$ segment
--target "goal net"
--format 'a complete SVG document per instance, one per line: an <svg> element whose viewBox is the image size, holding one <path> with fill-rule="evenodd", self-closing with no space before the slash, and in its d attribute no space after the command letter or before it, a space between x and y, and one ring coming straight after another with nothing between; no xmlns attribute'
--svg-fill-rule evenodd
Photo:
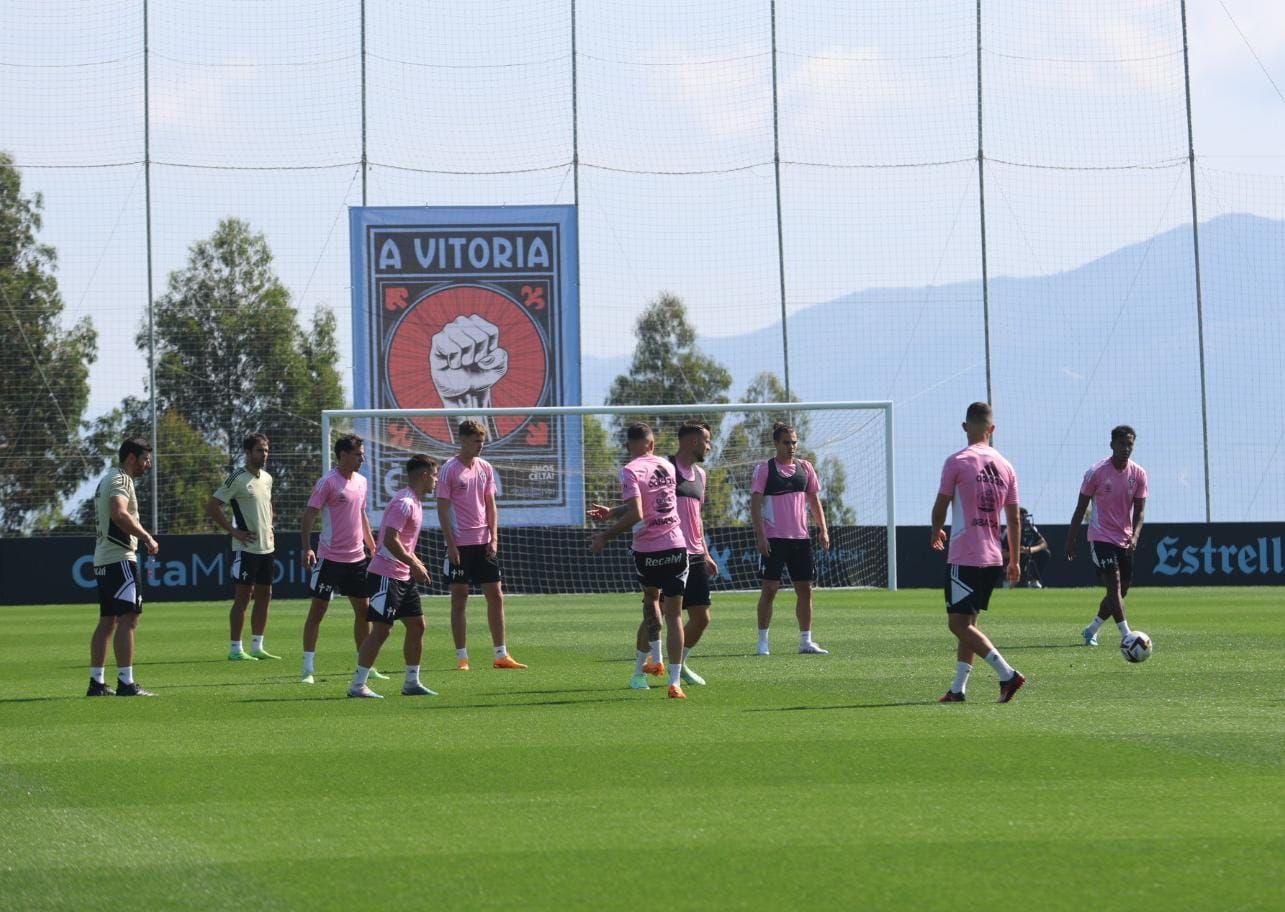
<svg viewBox="0 0 1285 912"><path fill-rule="evenodd" d="M591 533L603 527L585 516L590 504L614 506L620 502L619 469L629 460L624 445L625 427L643 420L654 430L658 457L676 454L678 427L689 419L704 421L711 429L712 448L702 464L708 476L703 515L706 546L720 568L712 584L715 590L748 590L758 588L759 557L751 518L751 480L755 467L774 456L772 429L777 421L793 426L799 439L798 456L816 468L832 547L822 551L812 523L818 587L896 588L891 402L794 402L596 407L336 410L322 412L322 444L325 468L329 468L335 438L344 433L357 433L365 442L366 461L361 470L369 479L371 522L376 528L389 497L405 483L403 466L410 454L425 453L442 465L458 452L457 426L466 417L482 422L488 433L482 456L495 468L501 556L506 591L514 593L609 593L637 591L628 533L612 541L602 556L592 556L587 548ZM439 590L445 550L432 498L425 506L419 554L435 577L430 588Z"/></svg>

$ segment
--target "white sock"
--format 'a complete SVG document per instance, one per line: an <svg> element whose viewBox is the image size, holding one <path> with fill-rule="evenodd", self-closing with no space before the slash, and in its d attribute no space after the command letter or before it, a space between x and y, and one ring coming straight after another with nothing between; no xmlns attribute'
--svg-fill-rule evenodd
<svg viewBox="0 0 1285 912"><path fill-rule="evenodd" d="M123 666L118 669L118 677L121 682L126 684L130 684L134 683L132 666Z"/></svg>
<svg viewBox="0 0 1285 912"><path fill-rule="evenodd" d="M758 635L759 643L766 645L768 642L769 628L760 628L758 631Z"/></svg>
<svg viewBox="0 0 1285 912"><path fill-rule="evenodd" d="M420 665L406 665L405 680L406 685L412 685L419 682Z"/></svg>
<svg viewBox="0 0 1285 912"><path fill-rule="evenodd" d="M649 652L641 651L636 651L635 674L642 674L644 670L644 666L648 661L650 654Z"/></svg>
<svg viewBox="0 0 1285 912"><path fill-rule="evenodd" d="M1105 619L1096 615L1090 623L1088 629L1091 634L1095 634L1105 621Z"/></svg>
<svg viewBox="0 0 1285 912"><path fill-rule="evenodd" d="M957 661L955 674L950 691L964 695L967 683L972 669L972 665L961 661Z"/></svg>
<svg viewBox="0 0 1285 912"><path fill-rule="evenodd" d="M251 645L252 651L261 651L263 648L264 635L252 635Z"/></svg>
<svg viewBox="0 0 1285 912"><path fill-rule="evenodd" d="M650 657L652 662L658 664L662 663L661 641L659 639L650 641Z"/></svg>
<svg viewBox="0 0 1285 912"><path fill-rule="evenodd" d="M105 667L90 667L90 673L91 679L96 682L101 684L105 684Z"/></svg>
<svg viewBox="0 0 1285 912"><path fill-rule="evenodd" d="M464 648L457 648L456 651L457 660L461 659L466 660L468 659L468 652L466 647Z"/></svg>
<svg viewBox="0 0 1285 912"><path fill-rule="evenodd" d="M800 646L806 646L812 642L811 632L809 629L805 631L800 631Z"/></svg>
<svg viewBox="0 0 1285 912"><path fill-rule="evenodd" d="M494 647L494 658L497 659L504 658L507 654L507 649L506 645L502 644Z"/></svg>
<svg viewBox="0 0 1285 912"><path fill-rule="evenodd" d="M1116 625L1122 638L1127 637L1131 632L1129 625L1126 619L1116 623Z"/></svg>
<svg viewBox="0 0 1285 912"><path fill-rule="evenodd" d="M353 687L358 687L367 683L371 668L357 665L353 680Z"/></svg>
<svg viewBox="0 0 1285 912"><path fill-rule="evenodd" d="M668 682L670 686L679 686L681 683L682 662L678 663L671 663L668 669Z"/></svg>
<svg viewBox="0 0 1285 912"><path fill-rule="evenodd" d="M683 664L686 665L688 657L689 657L692 647L688 647L684 646L682 653Z"/></svg>
<svg viewBox="0 0 1285 912"><path fill-rule="evenodd" d="M236 654L244 651L242 640L230 640L230 654Z"/></svg>
<svg viewBox="0 0 1285 912"><path fill-rule="evenodd" d="M985 660L997 673L1001 681L1008 681L1014 676L1014 669L1007 663L998 650L992 649L992 651L985 656Z"/></svg>
<svg viewBox="0 0 1285 912"><path fill-rule="evenodd" d="M305 675L310 675L314 673L315 659L315 651L304 651L303 656L302 673Z"/></svg>

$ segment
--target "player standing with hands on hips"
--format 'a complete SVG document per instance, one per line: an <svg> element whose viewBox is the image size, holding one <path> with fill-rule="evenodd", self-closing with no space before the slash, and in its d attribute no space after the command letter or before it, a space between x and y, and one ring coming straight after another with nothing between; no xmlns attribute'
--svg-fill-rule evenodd
<svg viewBox="0 0 1285 912"><path fill-rule="evenodd" d="M1065 554L1068 561L1075 560L1079 529L1091 501L1094 506L1087 536L1093 562L1106 589L1097 614L1082 633L1086 646L1098 646L1097 631L1108 618L1114 618L1122 639L1131 633L1125 614L1125 601L1133 576L1133 561L1143 524L1148 489L1147 472L1131 460L1137 434L1131 426L1121 425L1112 429L1110 444L1113 455L1098 462L1086 472L1067 535Z"/></svg>
<svg viewBox="0 0 1285 912"><path fill-rule="evenodd" d="M87 696L155 696L135 683L133 676L135 632L142 609L142 583L138 576L137 547L141 541L150 556L158 553L158 543L140 523L134 480L150 469L152 462L152 447L140 437L124 440L118 451L119 464L99 482L94 497L97 535L93 561L100 608L99 621L91 637L91 669ZM118 681L115 691L105 683L106 650L109 639L113 642L118 669Z"/></svg>
<svg viewBox="0 0 1285 912"><path fill-rule="evenodd" d="M999 703L1008 703L1027 680L1021 673L1012 668L977 625L979 613L987 609L993 590L1005 576L1011 585L1020 580L1020 524L1017 476L1011 464L989 444L995 429L992 409L987 402L973 402L968 408L963 426L969 445L947 458L942 471L938 494L932 510L931 548L939 551L947 549L945 527L948 507L952 511L945 595L949 629L958 640L956 673L950 689L938 701L944 703L963 702L974 655L980 655L999 675ZM1007 517L1008 559L1006 564L1000 548L1000 509Z"/></svg>

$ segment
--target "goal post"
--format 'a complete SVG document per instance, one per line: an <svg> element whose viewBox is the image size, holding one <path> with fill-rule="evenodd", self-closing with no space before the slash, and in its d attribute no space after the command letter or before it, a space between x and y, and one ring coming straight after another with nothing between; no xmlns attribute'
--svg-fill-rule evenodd
<svg viewBox="0 0 1285 912"><path fill-rule="evenodd" d="M480 421L489 433L482 456L496 468L502 563L508 592L625 592L635 588L628 553L628 534L611 543L603 557L588 556L587 534L600 526L585 517L590 503L613 505L619 502L618 470L627 461L622 430L632 421L645 420L655 431L657 456L676 453L678 427L688 419L702 420L710 427L713 446L703 465L709 479L703 516L709 551L721 568L714 587L732 591L758 588L757 552L750 514L750 483L754 468L774 455L770 429L777 420L795 427L799 440L798 455L816 468L832 544L829 553L816 548L818 587L897 588L892 401L668 404L664 405L324 410L321 414L322 464L329 470L337 435L351 431L364 439L372 521L376 524L388 499L404 482L402 466L410 454L424 452L442 464L457 452L456 427L465 417ZM436 578L444 553L435 509L426 504L419 551Z"/></svg>

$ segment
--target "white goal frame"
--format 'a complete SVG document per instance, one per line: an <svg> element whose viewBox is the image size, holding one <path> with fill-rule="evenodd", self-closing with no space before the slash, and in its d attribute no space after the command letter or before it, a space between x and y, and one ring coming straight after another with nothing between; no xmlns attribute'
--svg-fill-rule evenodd
<svg viewBox="0 0 1285 912"><path fill-rule="evenodd" d="M868 401L828 401L771 403L757 402L662 405L591 406L480 408L368 409L331 409L321 411L321 452L323 474L331 468L331 438L333 422L338 419L386 419L428 417L456 418L498 416L577 416L614 415L618 416L715 414L742 413L749 407L755 410L846 411L859 410L883 412L884 421L887 528L888 591L897 591L897 557L895 495L893 402L889 400Z"/></svg>

